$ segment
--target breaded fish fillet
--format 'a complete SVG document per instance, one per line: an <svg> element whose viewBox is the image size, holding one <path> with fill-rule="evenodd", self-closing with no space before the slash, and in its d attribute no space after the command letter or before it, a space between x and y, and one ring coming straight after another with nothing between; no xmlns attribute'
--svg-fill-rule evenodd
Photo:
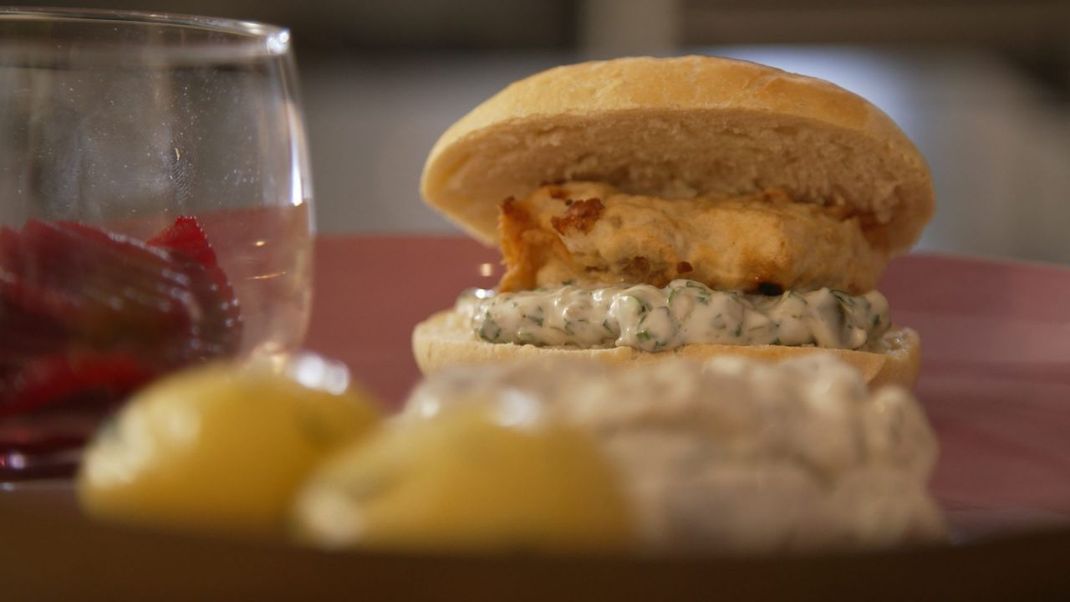
<svg viewBox="0 0 1070 602"><path fill-rule="evenodd" d="M777 190L752 198L716 199L712 198L666 199L624 194L605 184L574 182L540 187L526 199L509 199L502 204L499 228L506 272L499 286L503 292L563 284L598 285L617 283L646 283L663 287L675 278L689 278L718 289L753 291L777 294L780 290L828 287L858 294L873 290L888 260L888 253L867 240L864 224L839 208L793 202Z"/></svg>

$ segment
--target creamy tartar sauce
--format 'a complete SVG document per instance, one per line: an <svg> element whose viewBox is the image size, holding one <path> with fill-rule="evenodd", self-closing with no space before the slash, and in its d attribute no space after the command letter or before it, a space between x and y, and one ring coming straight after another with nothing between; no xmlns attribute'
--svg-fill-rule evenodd
<svg viewBox="0 0 1070 602"><path fill-rule="evenodd" d="M592 348L627 346L646 351L661 351L691 344L818 346L826 348L860 349L875 346L890 325L888 302L877 290L858 297L826 288L805 292L788 291L778 296L771 296L714 290L699 282L679 278L663 289L646 284L589 289L568 285L558 289L501 293L483 289L468 290L458 299L457 310L469 316L474 333L485 342Z"/></svg>

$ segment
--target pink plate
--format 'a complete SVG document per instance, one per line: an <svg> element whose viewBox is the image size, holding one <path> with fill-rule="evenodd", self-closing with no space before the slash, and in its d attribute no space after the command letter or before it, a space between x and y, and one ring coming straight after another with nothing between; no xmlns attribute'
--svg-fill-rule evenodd
<svg viewBox="0 0 1070 602"><path fill-rule="evenodd" d="M923 364L917 391L940 438L942 451L932 488L960 534L972 535L1070 522L1070 315L1065 308L1070 295L1070 270L1052 266L913 254L893 261L880 287L890 300L895 322L918 329L923 339ZM493 286L499 273L497 252L462 238L390 237L344 237L318 240L314 311L308 343L312 349L346 361L359 379L392 404L397 405L420 376L410 354L410 335L414 325L434 311L450 306L463 287Z"/></svg>
<svg viewBox="0 0 1070 602"><path fill-rule="evenodd" d="M963 543L848 554L795 557L586 557L394 555L367 551L332 553L273 542L240 541L136 529L87 520L76 512L69 482L57 481L0 487L0 572L4 599L275 599L334 600L351 598L444 600L675 599L970 600L1065 599L1070 587L1070 528L1070 335L1064 300L1070 299L1070 269L933 256L912 256L894 261L881 288L891 300L896 321L921 331L926 353L918 392L940 437L943 453L932 485ZM308 346L347 362L360 380L395 408L419 377L408 346L412 326L435 310L450 306L461 288L494 284L498 253L461 238L350 237L320 239L317 244L316 295Z"/></svg>

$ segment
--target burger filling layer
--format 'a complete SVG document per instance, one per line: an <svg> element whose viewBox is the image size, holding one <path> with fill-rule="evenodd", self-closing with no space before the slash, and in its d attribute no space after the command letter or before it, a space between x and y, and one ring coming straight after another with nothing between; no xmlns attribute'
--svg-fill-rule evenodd
<svg viewBox="0 0 1070 602"><path fill-rule="evenodd" d="M662 351L690 344L779 345L851 349L874 349L890 325L888 303L883 295L875 290L858 296L826 288L805 292L788 291L778 295L747 294L733 291L717 291L697 281L676 279L663 288L645 284L595 288L566 285L560 288L502 293L481 289L468 290L458 301L457 309L469 317L473 333L484 342L595 348L627 346L646 351Z"/></svg>
<svg viewBox="0 0 1070 602"><path fill-rule="evenodd" d="M670 199L624 193L605 183L574 182L543 186L524 199L508 199L501 207L500 236L506 272L498 288L504 292L558 286L566 282L587 286L643 283L661 287L683 277L719 290L812 290L827 287L857 295L873 290L889 258L877 229L869 227L872 216L853 214L850 208L832 199L826 204L795 202L781 191L769 190L761 194L734 198L695 197Z"/></svg>

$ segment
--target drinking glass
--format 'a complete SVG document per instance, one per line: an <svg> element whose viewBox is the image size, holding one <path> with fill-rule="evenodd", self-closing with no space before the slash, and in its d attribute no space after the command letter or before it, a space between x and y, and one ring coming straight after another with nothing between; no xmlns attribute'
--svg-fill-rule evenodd
<svg viewBox="0 0 1070 602"><path fill-rule="evenodd" d="M170 371L215 358L284 352L301 344L309 312L311 183L289 31L274 26L213 18L113 11L0 9L0 480L67 472L75 465L80 446L105 414L138 387Z"/></svg>

